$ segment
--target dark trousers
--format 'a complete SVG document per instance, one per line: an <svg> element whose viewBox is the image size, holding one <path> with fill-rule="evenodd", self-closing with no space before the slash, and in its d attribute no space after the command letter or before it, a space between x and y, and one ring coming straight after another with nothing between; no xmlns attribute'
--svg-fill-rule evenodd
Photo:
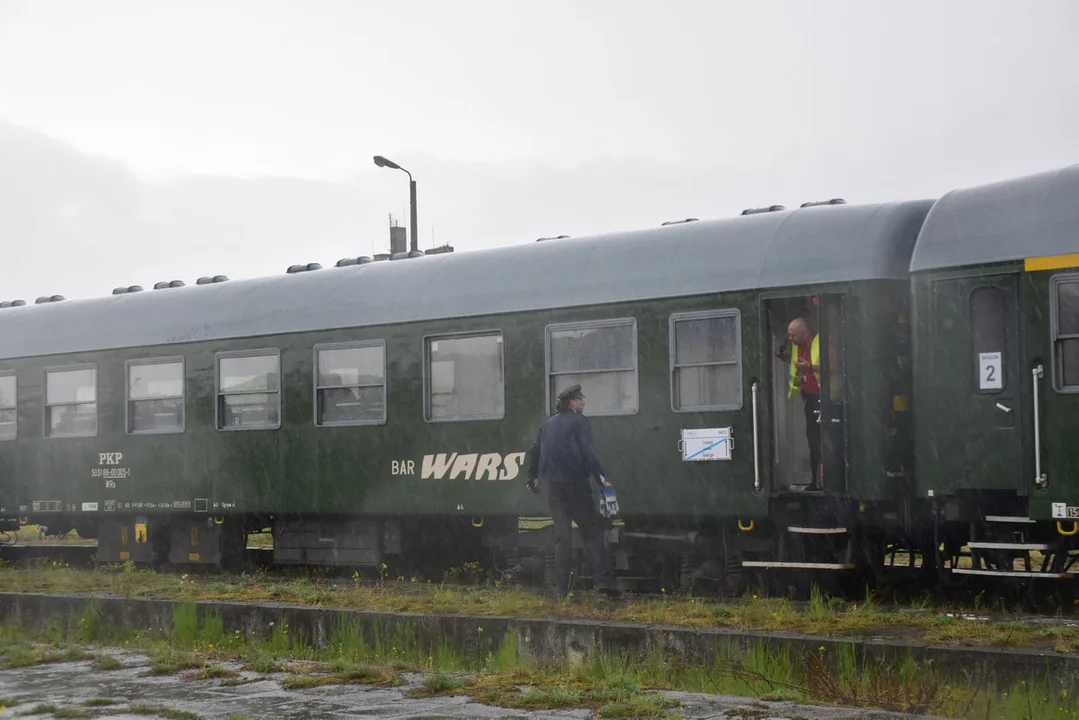
<svg viewBox="0 0 1079 720"><path fill-rule="evenodd" d="M821 458L821 427L819 423L820 399L818 395L811 395L803 394L806 428L806 437L810 454L811 486L819 486L819 478Z"/></svg>
<svg viewBox="0 0 1079 720"><path fill-rule="evenodd" d="M585 482L549 483L549 505L554 523L555 543L555 567L558 596L563 598L568 592L572 543L572 522L576 522L582 534L594 575L595 588L614 588L609 558L604 539L602 521L589 485Z"/></svg>

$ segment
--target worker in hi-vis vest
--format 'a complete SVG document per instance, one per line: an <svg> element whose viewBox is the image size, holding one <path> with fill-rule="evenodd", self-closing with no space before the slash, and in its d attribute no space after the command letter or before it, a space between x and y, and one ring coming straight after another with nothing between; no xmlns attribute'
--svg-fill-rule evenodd
<svg viewBox="0 0 1079 720"><path fill-rule="evenodd" d="M821 382L820 369L819 336L811 331L806 320L799 317L791 321L788 326L788 334L792 347L789 366L790 370L788 399L792 398L799 389L803 398L806 426L806 438L809 446L810 458L811 481L806 490L816 490L821 488L819 484L821 469L820 390Z"/></svg>

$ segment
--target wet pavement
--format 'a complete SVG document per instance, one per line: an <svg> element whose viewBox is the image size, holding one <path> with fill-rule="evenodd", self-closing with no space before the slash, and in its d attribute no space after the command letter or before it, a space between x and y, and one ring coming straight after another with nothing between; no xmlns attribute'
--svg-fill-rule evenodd
<svg viewBox="0 0 1079 720"><path fill-rule="evenodd" d="M594 713L590 708L532 711L478 705L465 696L414 699L407 694L422 684L426 676L419 673L401 673L408 684L392 688L355 684L326 686L296 690L284 690L281 683L288 676L282 672L268 675L242 670L240 663L216 663L238 674L230 679L200 679L194 669L160 676L146 676L147 656L137 652L109 650L124 666L115 670L96 670L90 661L54 663L0 671L0 702L8 703L0 712L0 718L105 717L114 718L251 718L335 718L358 717L427 719L446 718L592 718ZM709 718L768 720L840 720L901 718L913 716L882 712L689 693L668 692L664 694L682 702L681 717L694 720ZM83 703L94 698L114 701L110 706L88 707ZM28 713L40 704L55 706L46 712ZM154 707L173 711L153 713ZM249 679L245 684L228 684ZM89 714L75 715L72 710ZM182 716L174 711L191 713Z"/></svg>

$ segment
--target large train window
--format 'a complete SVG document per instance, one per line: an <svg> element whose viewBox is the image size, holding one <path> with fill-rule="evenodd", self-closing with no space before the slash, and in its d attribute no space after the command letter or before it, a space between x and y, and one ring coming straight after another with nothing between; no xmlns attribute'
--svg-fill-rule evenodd
<svg viewBox="0 0 1079 720"><path fill-rule="evenodd" d="M316 365L315 424L321 426L339 426L380 424L386 421L386 377L384 340L315 346Z"/></svg>
<svg viewBox="0 0 1079 720"><path fill-rule="evenodd" d="M502 419L505 413L505 391L503 335L500 331L447 335L425 338L425 420L434 422Z"/></svg>
<svg viewBox="0 0 1079 720"><path fill-rule="evenodd" d="M51 368L45 370L45 433L47 437L80 437L95 436L97 432L97 368L93 365Z"/></svg>
<svg viewBox="0 0 1079 720"><path fill-rule="evenodd" d="M129 433L139 434L152 433L182 433L185 426L185 365L182 357L130 361L127 364L127 429Z"/></svg>
<svg viewBox="0 0 1079 720"><path fill-rule="evenodd" d="M681 412L736 410L742 407L742 378L740 336L740 314L736 309L677 314L670 317L670 364L672 409Z"/></svg>
<svg viewBox="0 0 1079 720"><path fill-rule="evenodd" d="M1065 275L1053 277L1053 340L1056 388L1071 392L1079 392L1079 275Z"/></svg>
<svg viewBox="0 0 1079 720"><path fill-rule="evenodd" d="M277 349L240 352L218 353L217 358L217 427L226 430L275 429L280 427L281 402L280 391L280 354Z"/></svg>
<svg viewBox="0 0 1079 720"><path fill-rule="evenodd" d="M15 372L0 372L0 440L14 440L17 436L17 385Z"/></svg>
<svg viewBox="0 0 1079 720"><path fill-rule="evenodd" d="M590 416L636 414L639 406L636 320L632 318L568 323L548 326L546 332L547 400L550 411L554 410L558 394L567 387L579 384L587 400L587 411Z"/></svg>
<svg viewBox="0 0 1079 720"><path fill-rule="evenodd" d="M993 394L1001 392L1007 385L1008 379L1005 374L1004 354L1007 340L1006 299L1003 291L995 287L981 287L972 291L969 298L972 330L973 358L976 379L975 392Z"/></svg>

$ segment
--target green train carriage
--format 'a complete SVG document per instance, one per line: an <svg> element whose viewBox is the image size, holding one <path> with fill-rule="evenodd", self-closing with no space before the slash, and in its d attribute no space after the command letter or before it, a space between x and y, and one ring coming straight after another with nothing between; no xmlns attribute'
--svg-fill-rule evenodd
<svg viewBox="0 0 1079 720"><path fill-rule="evenodd" d="M1073 551L1079 548L1079 251L1079 165L948 193L935 203L920 234L911 264L915 326L915 403L917 490L928 510L923 547L941 549L937 563L945 575L1056 579L1072 578Z"/></svg>
<svg viewBox="0 0 1079 720"><path fill-rule="evenodd" d="M876 561L885 544L901 538L912 486L907 365L895 339L905 326L910 252L930 201L806 208L476 252L353 264L242 281L212 282L0 310L0 373L13 378L18 422L0 451L6 465L2 501L5 514L99 538L98 560L217 565L240 553L247 532L272 526L275 562L307 565L450 564L495 551L504 563L542 559L551 541L545 531L519 532L518 517L546 515L546 499L523 491L523 457L560 387L583 384L598 446L619 494L623 521L609 533L616 563L623 578L720 578L734 568L841 570ZM808 315L823 337L823 492L800 490L810 480L801 408L787 397L787 367L774 356L794 315ZM702 441L688 430L730 450L694 456Z"/></svg>

